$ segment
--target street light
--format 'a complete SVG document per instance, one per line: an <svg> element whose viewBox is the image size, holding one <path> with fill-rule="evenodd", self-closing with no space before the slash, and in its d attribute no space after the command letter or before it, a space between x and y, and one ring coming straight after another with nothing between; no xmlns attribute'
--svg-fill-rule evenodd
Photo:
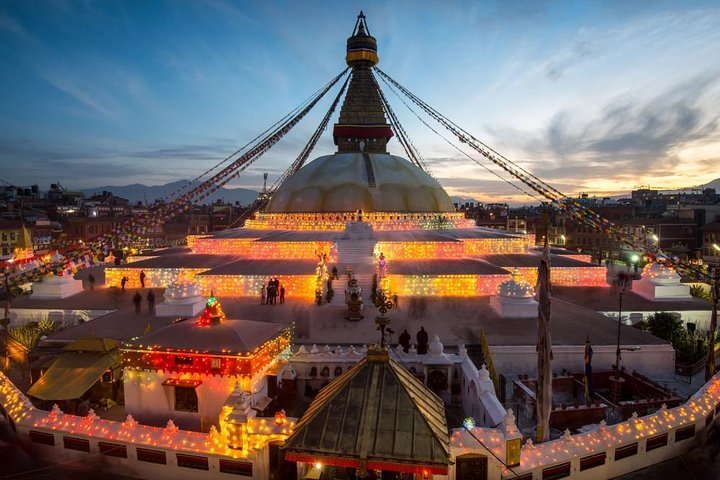
<svg viewBox="0 0 720 480"><path fill-rule="evenodd" d="M631 264L633 265L634 269L634 273L637 273L638 269L638 263L640 259L639 255L637 254L632 254L630 258Z"/></svg>

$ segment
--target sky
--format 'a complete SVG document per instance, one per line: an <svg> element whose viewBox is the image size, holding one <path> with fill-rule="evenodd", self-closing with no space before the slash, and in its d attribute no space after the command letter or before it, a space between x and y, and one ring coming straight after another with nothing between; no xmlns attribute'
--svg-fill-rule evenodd
<svg viewBox="0 0 720 480"><path fill-rule="evenodd" d="M70 189L137 183L156 185L200 175L288 113L344 68L344 48L360 8L365 12L370 31L377 39L381 68L423 100L505 156L567 194L612 195L644 185L666 188L697 186L720 177L720 2L691 1L436 1L301 1L161 0L149 1L0 0L0 180L16 185L38 184L44 189L57 180ZM432 173L450 193L486 201L507 201L517 204L535 201L482 168L496 169L473 153L471 161L427 128L391 92L386 92L396 113ZM329 94L292 132L230 185L259 189L264 171L276 178L292 163L335 97ZM331 132L327 130L312 156L334 153ZM391 153L406 156L395 139L388 145Z"/></svg>

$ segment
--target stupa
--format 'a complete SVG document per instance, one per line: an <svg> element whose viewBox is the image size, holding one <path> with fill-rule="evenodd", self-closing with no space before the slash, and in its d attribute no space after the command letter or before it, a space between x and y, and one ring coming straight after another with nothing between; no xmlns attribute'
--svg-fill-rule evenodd
<svg viewBox="0 0 720 480"><path fill-rule="evenodd" d="M346 61L352 75L333 133L337 152L316 158L287 178L273 194L264 211L259 212L242 227L205 235L187 237L191 254L168 255L107 269L107 284L116 286L124 275L135 280L142 269L147 273L150 287L164 287L173 282L181 270L189 271L197 280L203 295L215 294L222 297L258 297L269 276L277 277L286 288L286 296L314 302L318 283L315 272L319 253L326 253L328 262L342 272L350 268L365 294L372 292L372 277L377 271L377 257L382 251L387 259L388 289L399 296L423 295L431 297L493 295L501 282L511 279L509 267L516 268L524 280L534 285L539 253L529 249L536 243L533 235L478 227L461 212L457 212L449 195L432 175L418 163L389 153L387 147L393 133L372 69L379 61L376 39L370 35L365 19L361 17L347 42ZM569 257L555 263L555 283L561 285L606 285L605 268Z"/></svg>

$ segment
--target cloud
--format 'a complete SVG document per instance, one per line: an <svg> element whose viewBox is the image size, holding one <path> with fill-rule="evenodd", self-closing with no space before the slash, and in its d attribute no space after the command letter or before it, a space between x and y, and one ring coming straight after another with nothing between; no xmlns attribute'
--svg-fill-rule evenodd
<svg viewBox="0 0 720 480"><path fill-rule="evenodd" d="M94 96L83 86L75 79L65 74L58 71L45 69L40 71L40 75L48 82L56 88L92 110L115 120L119 120L119 113L116 106L107 106L105 102Z"/></svg>
<svg viewBox="0 0 720 480"><path fill-rule="evenodd" d="M31 44L38 44L39 40L27 31L19 21L7 15L0 13L0 30L8 32L20 39Z"/></svg>
<svg viewBox="0 0 720 480"><path fill-rule="evenodd" d="M565 71L589 59L589 57L594 56L600 53L599 46L588 40L584 40L573 45L571 49L552 60L545 66L545 74L547 78L553 81L559 80Z"/></svg>
<svg viewBox="0 0 720 480"><path fill-rule="evenodd" d="M709 105L717 105L719 84L716 73L712 72L687 80L652 98L642 99L628 96L611 101L595 115L563 110L555 114L541 133L509 131L495 133L500 137L527 138L520 147L526 157L545 160L536 164L532 171L541 178L551 179L577 178L581 179L637 177L641 174L669 175L681 164L680 153L683 147L697 142L710 143L718 139L719 116Z"/></svg>

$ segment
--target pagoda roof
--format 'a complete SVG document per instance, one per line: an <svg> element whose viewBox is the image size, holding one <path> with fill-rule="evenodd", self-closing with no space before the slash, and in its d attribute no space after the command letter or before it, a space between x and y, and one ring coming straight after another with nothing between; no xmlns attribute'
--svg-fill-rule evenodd
<svg viewBox="0 0 720 480"><path fill-rule="evenodd" d="M443 402L407 370L388 356L388 352L372 351L363 360L322 389L298 423L283 448L287 450L287 459L311 463L317 461L330 465L420 473L424 471L436 474L446 474L451 460L448 431Z"/></svg>

